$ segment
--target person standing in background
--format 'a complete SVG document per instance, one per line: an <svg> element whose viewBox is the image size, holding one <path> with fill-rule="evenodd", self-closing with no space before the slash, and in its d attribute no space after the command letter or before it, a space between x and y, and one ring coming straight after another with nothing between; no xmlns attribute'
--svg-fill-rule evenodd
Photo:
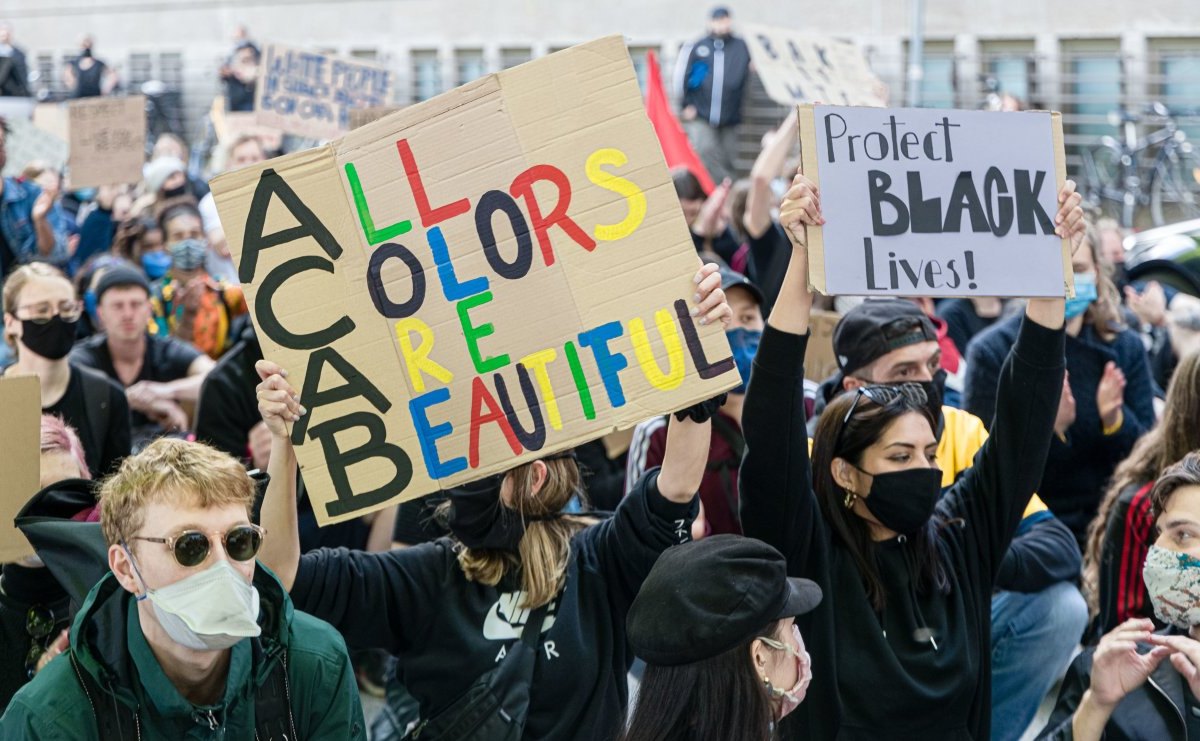
<svg viewBox="0 0 1200 741"><path fill-rule="evenodd" d="M89 35L84 35L80 42L81 51L77 58L70 61L63 69L63 82L69 92L68 96L74 99L101 96L111 94L117 85L118 79L117 73L104 62L93 55L94 39Z"/></svg>
<svg viewBox="0 0 1200 741"><path fill-rule="evenodd" d="M26 57L23 50L12 44L12 28L5 22L0 22L0 96L19 97L29 97L31 92L28 86L29 75Z"/></svg>
<svg viewBox="0 0 1200 741"><path fill-rule="evenodd" d="M735 176L734 156L736 149L737 128L741 121L743 101L751 67L749 48L742 39L732 34L732 18L727 7L716 7L711 13L708 36L683 46L677 60L675 79L676 92L680 95L682 121L689 138L715 183Z"/></svg>

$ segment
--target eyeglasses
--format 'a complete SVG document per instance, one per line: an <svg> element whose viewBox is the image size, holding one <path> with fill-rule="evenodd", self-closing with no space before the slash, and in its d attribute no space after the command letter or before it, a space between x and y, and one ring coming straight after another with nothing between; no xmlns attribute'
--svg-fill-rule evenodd
<svg viewBox="0 0 1200 741"><path fill-rule="evenodd" d="M58 622L51 610L43 606L35 605L27 610L25 629L30 641L30 646L25 659L25 667L31 680L36 672L37 663L46 650L46 638L53 633Z"/></svg>
<svg viewBox="0 0 1200 741"><path fill-rule="evenodd" d="M175 536L164 538L157 537L133 536L129 540L141 540L163 544L172 551L177 562L182 566L189 568L205 563L211 550L211 541L208 533L196 530L187 530ZM246 524L236 526L224 532L215 531L210 534L221 538L225 551L231 559L241 562L252 560L256 555L266 534L266 530L258 525Z"/></svg>
<svg viewBox="0 0 1200 741"><path fill-rule="evenodd" d="M907 400L910 404L923 406L928 404L928 397L924 389L914 382L894 385L881 385L861 386L856 389L855 397L843 419L836 438L834 448L835 453L840 450L845 431L862 398L866 397L877 405L884 406L901 398Z"/></svg>
<svg viewBox="0 0 1200 741"><path fill-rule="evenodd" d="M56 306L49 302L42 302L37 304L18 306L17 311L27 310L30 314L25 319L36 324L46 324L56 316L60 316L64 321L71 322L78 320L82 314L83 308L82 303L78 301L62 301Z"/></svg>

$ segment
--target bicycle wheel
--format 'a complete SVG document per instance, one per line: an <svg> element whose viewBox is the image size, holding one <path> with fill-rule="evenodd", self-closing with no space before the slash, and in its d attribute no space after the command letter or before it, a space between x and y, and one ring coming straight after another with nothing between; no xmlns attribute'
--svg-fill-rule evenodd
<svg viewBox="0 0 1200 741"><path fill-rule="evenodd" d="M1200 217L1200 158L1192 151L1176 151L1164 158L1156 168L1151 185L1150 200L1151 216L1155 226L1165 225L1169 219L1182 220Z"/></svg>
<svg viewBox="0 0 1200 741"><path fill-rule="evenodd" d="M1124 167L1122 161L1122 150L1114 143L1103 140L1100 144L1084 149L1082 153L1083 163L1081 193L1087 202L1099 209L1103 214L1124 222L1125 199Z"/></svg>

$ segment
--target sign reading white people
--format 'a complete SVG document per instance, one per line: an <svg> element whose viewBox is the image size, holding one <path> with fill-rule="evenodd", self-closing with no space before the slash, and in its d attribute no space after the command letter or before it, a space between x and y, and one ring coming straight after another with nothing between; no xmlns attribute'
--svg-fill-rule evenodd
<svg viewBox="0 0 1200 741"><path fill-rule="evenodd" d="M799 103L823 102L831 104L881 106L886 105L887 88L871 71L866 58L855 44L849 41L762 25L741 24L741 30L749 48L754 66L769 96L778 103L789 106Z"/></svg>
<svg viewBox="0 0 1200 741"><path fill-rule="evenodd" d="M817 183L825 225L809 228L810 281L815 289L827 295L964 296L1049 297L1071 295L1070 245L1054 233L1058 190L1066 179L1060 114L1048 112L998 112L801 105L799 109L801 146L805 174Z"/></svg>
<svg viewBox="0 0 1200 741"><path fill-rule="evenodd" d="M332 139L352 130L350 111L357 108L374 108L389 105L393 97L394 81L392 73L382 66L370 62L275 44L266 44L256 88L255 113L258 124L300 136L318 139Z"/></svg>

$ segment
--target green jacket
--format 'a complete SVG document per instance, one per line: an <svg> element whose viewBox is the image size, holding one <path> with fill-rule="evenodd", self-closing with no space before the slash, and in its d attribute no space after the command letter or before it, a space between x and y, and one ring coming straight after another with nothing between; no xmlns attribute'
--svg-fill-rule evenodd
<svg viewBox="0 0 1200 741"><path fill-rule="evenodd" d="M365 739L365 724L354 675L342 637L328 624L309 615L293 611L292 602L274 576L259 563L253 580L260 593L262 634L259 638L243 640L232 648L225 694L219 705L199 707L188 702L168 680L143 637L135 601L110 572L92 589L71 628L70 641L78 666L137 715L141 738L177 741L254 738L254 689L269 678L272 667L286 651L291 709L298 737L307 741ZM0 740L19 739L99 739L96 716L66 653L53 660L15 696L0 721ZM112 702L109 696L90 700Z"/></svg>

